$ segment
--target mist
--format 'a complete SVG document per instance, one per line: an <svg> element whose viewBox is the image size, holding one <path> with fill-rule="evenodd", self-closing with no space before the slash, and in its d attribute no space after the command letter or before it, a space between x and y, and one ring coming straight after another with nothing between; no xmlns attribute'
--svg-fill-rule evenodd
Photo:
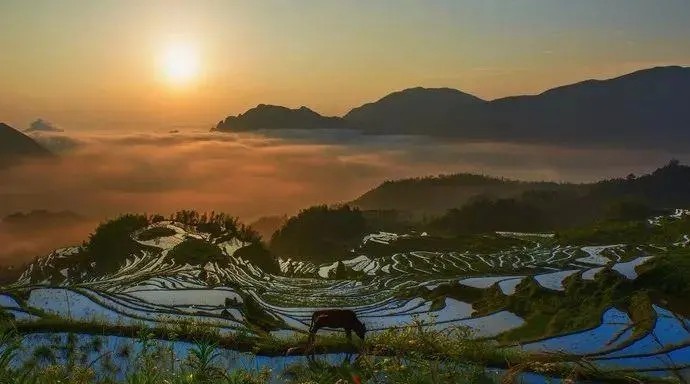
<svg viewBox="0 0 690 384"><path fill-rule="evenodd" d="M138 133L126 134L40 135L35 138L61 156L57 160L29 161L0 171L0 216L39 209L51 211L73 211L84 218L67 226L42 227L40 232L0 225L0 240L5 245L0 252L0 263L14 263L28 260L58 246L77 243L84 239L98 222L128 212L168 214L181 209L225 211L247 222L266 215L292 214L311 205L348 202L387 179L461 172L470 172L518 179L581 182L647 172L675 157L683 161L688 155L655 151L596 148L562 148L553 146L501 143L443 142L416 136L365 136L355 132L312 131L284 131L280 135L199 133L160 134Z"/></svg>

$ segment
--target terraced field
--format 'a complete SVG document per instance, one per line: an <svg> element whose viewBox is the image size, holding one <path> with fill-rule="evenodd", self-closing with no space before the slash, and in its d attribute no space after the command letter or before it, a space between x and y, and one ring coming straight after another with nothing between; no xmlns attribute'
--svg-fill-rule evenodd
<svg viewBox="0 0 690 384"><path fill-rule="evenodd" d="M569 280L594 281L599 274L607 270L630 282L637 278L637 268L665 251L687 247L684 236L675 243L642 245L608 244L581 246L559 244L550 234L500 233L490 237L491 241L514 240L509 247L494 251L463 250L447 251L412 249L383 256L381 251L402 238L424 241L426 234L401 235L389 233L377 233L366 236L351 258L340 262L358 278L331 279L338 262L319 265L293 260L280 260L281 274L266 273L248 260L236 256L236 251L248 245L234 238L222 240L179 223L165 221L147 227L167 235L141 241L140 230L130 236L147 250L130 256L115 272L97 276L71 266L70 261L83 251L78 247L57 250L33 263L17 282L5 287L0 297L0 308L20 323L36 322L43 318L118 325L155 327L188 323L208 325L227 335L239 332L246 334L270 333L278 338L307 331L312 311L328 307L349 308L355 311L372 333L405 326L421 320L429 329L444 330L460 326L470 328L475 338L496 337L526 325L526 319L506 309L480 314L472 303L442 292L452 291L495 292L509 297L531 282L546 292L563 292ZM522 344L519 348L531 351L560 351L589 357L601 367L663 374L669 370L686 377L690 368L690 322L656 304L653 325L642 334L634 332L636 325L624 310L612 307L602 313L601 324L594 328ZM222 266L216 261L198 264L180 263L167 256L172 249L188 239L201 240L219 249L227 260ZM366 254L373 244L376 248L377 257ZM659 218L649 225L663 225Z"/></svg>

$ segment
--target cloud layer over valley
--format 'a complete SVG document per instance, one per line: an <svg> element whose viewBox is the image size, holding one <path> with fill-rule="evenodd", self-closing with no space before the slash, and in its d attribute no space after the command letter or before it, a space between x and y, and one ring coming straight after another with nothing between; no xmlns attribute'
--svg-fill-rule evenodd
<svg viewBox="0 0 690 384"><path fill-rule="evenodd" d="M135 134L41 135L36 139L60 154L60 158L43 161L29 161L0 171L0 216L39 209L76 212L88 218L80 221L60 239L59 235L39 247L26 245L37 243L35 233L10 230L0 225L0 240L6 245L0 253L0 264L6 263L8 258L25 260L56 245L84 237L96 222L126 212L170 213L182 209L226 211L248 221L263 215L292 213L309 205L349 201L388 179L444 173L471 172L529 180L584 181L649 171L667 162L673 155L683 161L688 159L686 155L641 150L631 151L600 148L567 148L505 143L476 143L443 141L411 136L367 136L345 131L283 131L280 137L257 134L186 133L172 134Z"/></svg>

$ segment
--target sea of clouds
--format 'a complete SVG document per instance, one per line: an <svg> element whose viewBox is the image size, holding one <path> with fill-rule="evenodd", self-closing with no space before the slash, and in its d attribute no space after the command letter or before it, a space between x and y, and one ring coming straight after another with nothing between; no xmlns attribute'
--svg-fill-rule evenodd
<svg viewBox="0 0 690 384"><path fill-rule="evenodd" d="M59 155L57 159L24 162L16 166L0 170L0 217L16 212L38 209L78 212L85 220L62 228L42 229L43 237L25 228L21 231L0 222L0 264L9 260L25 260L56 247L84 239L98 222L125 212L170 213L180 209L225 211L248 221L264 215L290 214L314 204L348 202L385 180L445 173L469 172L527 180L585 181L650 171L676 157L682 160L688 156L660 151L601 148L579 148L493 142L461 142L410 136L371 136L343 130L301 131L297 130L239 134L223 133L40 133L34 137Z"/></svg>

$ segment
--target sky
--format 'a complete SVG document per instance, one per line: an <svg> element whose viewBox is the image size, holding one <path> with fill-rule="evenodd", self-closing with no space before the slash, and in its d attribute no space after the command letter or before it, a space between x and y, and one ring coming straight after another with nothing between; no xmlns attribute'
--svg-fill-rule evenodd
<svg viewBox="0 0 690 384"><path fill-rule="evenodd" d="M541 92L545 89L590 78L607 78L656 65L690 65L690 2L686 0L553 0L307 1L268 0L264 1L82 0L2 0L0 6L0 119L22 130L39 117L52 121L67 131L207 129L224 117L264 103L297 107L305 105L325 115L342 115L354 106L378 99L389 92L415 86L454 87L486 99Z"/></svg>

